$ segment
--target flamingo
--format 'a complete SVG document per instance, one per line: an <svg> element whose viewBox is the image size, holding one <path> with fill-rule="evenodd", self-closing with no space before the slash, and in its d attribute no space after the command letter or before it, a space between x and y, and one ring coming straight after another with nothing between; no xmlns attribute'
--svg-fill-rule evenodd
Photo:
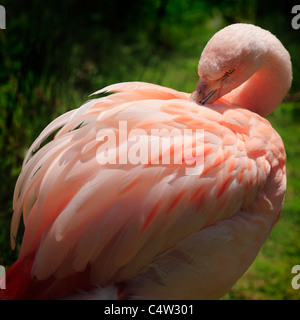
<svg viewBox="0 0 300 320"><path fill-rule="evenodd" d="M251 265L281 214L286 186L286 157L282 139L264 117L275 109L290 88L292 77L290 55L279 40L268 31L250 24L232 24L217 32L208 42L201 55L198 67L199 81L192 94L149 83L133 82L113 84L97 92L111 94L90 100L79 108L63 114L47 126L29 149L15 187L11 231L11 244L13 249L19 223L22 215L25 226L19 257L6 273L6 290L0 290L1 299L218 299L226 293ZM203 135L187 144L175 138L168 148L171 159L183 158L182 149L189 149L197 155L176 163L162 163L163 152L160 148L150 155L134 154L144 160L136 163L123 160L123 153L134 147L141 152L152 141L158 142L157 136L150 135L153 129L202 131ZM192 167L191 160L202 159L201 171L188 173L186 169ZM42 143L53 133L55 138L41 147ZM119 138L119 133L128 134L127 138ZM196 141L200 144L200 152L196 152ZM118 138L110 140L110 134L115 134ZM99 152L107 161L100 161Z"/></svg>

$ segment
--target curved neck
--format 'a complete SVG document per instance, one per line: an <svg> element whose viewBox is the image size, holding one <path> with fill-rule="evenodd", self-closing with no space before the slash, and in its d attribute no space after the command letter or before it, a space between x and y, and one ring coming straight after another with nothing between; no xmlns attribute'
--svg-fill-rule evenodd
<svg viewBox="0 0 300 320"><path fill-rule="evenodd" d="M283 99L291 86L292 75L290 58L289 54L279 41L276 38L276 46L275 43L265 44L269 46L269 50L266 51L266 55L264 58L264 62L261 66L245 83L223 96L223 98L230 102L230 103L240 105L263 116L264 116L272 112Z"/></svg>

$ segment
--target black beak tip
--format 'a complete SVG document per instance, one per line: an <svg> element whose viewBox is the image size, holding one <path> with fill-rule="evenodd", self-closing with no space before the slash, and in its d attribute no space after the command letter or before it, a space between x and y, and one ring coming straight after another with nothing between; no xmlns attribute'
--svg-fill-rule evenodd
<svg viewBox="0 0 300 320"><path fill-rule="evenodd" d="M199 104L204 105L217 91L218 90L214 90L212 91L208 94L202 99L199 101Z"/></svg>

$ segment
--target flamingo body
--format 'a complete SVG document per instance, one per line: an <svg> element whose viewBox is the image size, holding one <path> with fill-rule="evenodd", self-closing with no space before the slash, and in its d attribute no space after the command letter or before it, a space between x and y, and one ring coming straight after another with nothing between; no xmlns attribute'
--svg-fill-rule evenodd
<svg viewBox="0 0 300 320"><path fill-rule="evenodd" d="M14 194L14 214L12 222L12 246L22 214L26 226L19 259L7 272L6 289L1 291L2 298L11 299L99 298L134 299L205 299L218 298L225 294L250 266L281 214L286 184L285 167L286 158L282 140L266 119L254 112L220 98L204 105L195 104L195 96L149 83L131 82L112 85L100 91L114 94L89 101L78 109L70 111L53 121L41 134L28 151ZM164 130L203 130L202 153L197 155L204 162L201 174L185 174L191 164L182 158L182 163L162 163L163 153L161 149L154 153L147 152L142 162L136 164L120 161L124 152L124 141L117 141L105 151L116 156L116 162L99 164L97 153L110 133L120 134L120 121L126 121L126 152L134 152L136 145L141 152L146 144L148 151L155 136L151 135L153 129ZM172 161L183 154L178 151L188 148L196 154L196 141L187 144L175 139L168 149ZM41 148L40 144L59 129L53 139ZM200 91L198 84L197 99Z"/></svg>

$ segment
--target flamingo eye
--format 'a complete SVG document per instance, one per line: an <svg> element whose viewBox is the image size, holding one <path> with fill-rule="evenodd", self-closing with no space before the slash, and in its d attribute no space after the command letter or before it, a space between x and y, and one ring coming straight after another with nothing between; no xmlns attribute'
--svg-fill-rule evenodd
<svg viewBox="0 0 300 320"><path fill-rule="evenodd" d="M228 76L234 72L236 70L233 68L229 69L225 74L225 76Z"/></svg>

